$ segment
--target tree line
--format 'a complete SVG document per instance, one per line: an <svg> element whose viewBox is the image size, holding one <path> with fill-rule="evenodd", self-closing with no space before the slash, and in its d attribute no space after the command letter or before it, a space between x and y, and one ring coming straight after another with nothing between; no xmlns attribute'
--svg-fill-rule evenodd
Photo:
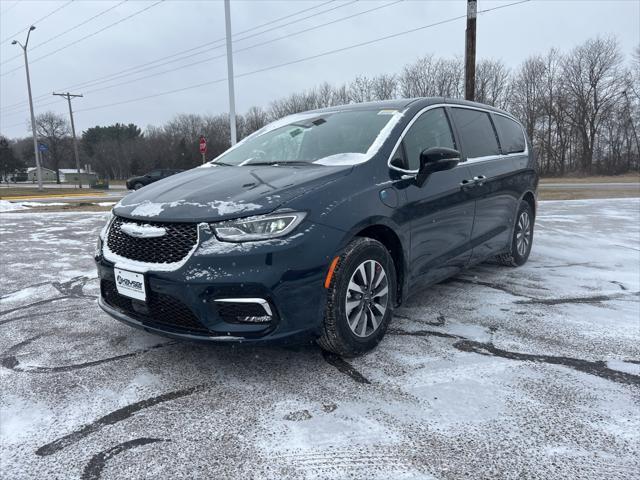
<svg viewBox="0 0 640 480"><path fill-rule="evenodd" d="M619 174L638 170L640 166L640 148L638 126L640 122L640 45L629 59L625 59L615 38L592 38L565 53L553 48L545 54L531 56L515 69L509 69L502 61L489 59L479 61L476 68L476 101L508 110L522 122L533 145L541 175L560 175ZM84 131L81 138L81 164L88 164L103 177L119 179L158 168L190 168L202 163L197 144L201 134L208 139L208 157L213 158L229 148L230 128L227 114L212 115L179 114L162 126L149 126L144 130L133 124L118 124L92 127ZM271 102L267 108L255 106L236 118L238 137L243 138L270 122L286 115L303 111L357 102L429 96L464 98L464 64L462 58L445 58L427 55L405 66L401 72L381 74L373 77L361 76L341 85L322 84ZM68 123L64 117L48 111L36 118L38 137L49 146L43 160L44 166L54 169L74 166ZM34 165L32 138L28 137L8 142L7 148L0 145L0 173L15 165Z"/></svg>

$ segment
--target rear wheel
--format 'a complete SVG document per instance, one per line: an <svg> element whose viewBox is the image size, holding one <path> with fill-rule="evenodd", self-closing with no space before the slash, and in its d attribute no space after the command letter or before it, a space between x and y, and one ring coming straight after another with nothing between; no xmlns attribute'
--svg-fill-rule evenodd
<svg viewBox="0 0 640 480"><path fill-rule="evenodd" d="M396 289L395 266L386 248L378 241L367 238L357 238L349 244L339 259L329 286L322 334L318 341L319 345L324 349L343 356L354 356L365 352L375 347L384 335L392 315Z"/></svg>
<svg viewBox="0 0 640 480"><path fill-rule="evenodd" d="M521 201L510 247L510 251L497 257L498 262L503 265L516 267L526 263L531 251L533 240L534 216L530 204L525 201Z"/></svg>

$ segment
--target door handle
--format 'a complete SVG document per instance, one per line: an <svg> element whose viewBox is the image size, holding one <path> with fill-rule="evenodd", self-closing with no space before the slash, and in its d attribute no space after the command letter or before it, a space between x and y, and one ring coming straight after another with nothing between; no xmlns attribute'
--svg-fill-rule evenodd
<svg viewBox="0 0 640 480"><path fill-rule="evenodd" d="M468 190L476 185L476 181L472 180L465 179L461 181L460 185L462 190Z"/></svg>
<svg viewBox="0 0 640 480"><path fill-rule="evenodd" d="M474 183L480 186L482 186L486 178L484 175L478 175L473 178Z"/></svg>

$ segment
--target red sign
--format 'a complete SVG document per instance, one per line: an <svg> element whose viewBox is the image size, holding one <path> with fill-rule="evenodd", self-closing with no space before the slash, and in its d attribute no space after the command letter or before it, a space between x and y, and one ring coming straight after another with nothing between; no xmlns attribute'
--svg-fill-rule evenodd
<svg viewBox="0 0 640 480"><path fill-rule="evenodd" d="M207 150L207 142L205 137L203 136L201 136L199 142L199 150L201 154L206 154Z"/></svg>

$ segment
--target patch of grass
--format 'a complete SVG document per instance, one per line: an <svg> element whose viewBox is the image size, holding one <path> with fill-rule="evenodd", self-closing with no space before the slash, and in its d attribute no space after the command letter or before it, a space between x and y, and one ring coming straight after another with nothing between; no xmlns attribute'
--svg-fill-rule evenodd
<svg viewBox="0 0 640 480"><path fill-rule="evenodd" d="M574 177L556 177L540 178L540 184L563 183L623 183L640 182L640 174L636 173L628 173L628 174L612 176L596 176Z"/></svg>
<svg viewBox="0 0 640 480"><path fill-rule="evenodd" d="M106 192L103 190L91 189L85 188L81 189L75 188L46 188L42 191L40 191L36 188L24 187L2 187L0 190L0 199L11 197L52 197L73 194L93 195L98 194L102 195Z"/></svg>

